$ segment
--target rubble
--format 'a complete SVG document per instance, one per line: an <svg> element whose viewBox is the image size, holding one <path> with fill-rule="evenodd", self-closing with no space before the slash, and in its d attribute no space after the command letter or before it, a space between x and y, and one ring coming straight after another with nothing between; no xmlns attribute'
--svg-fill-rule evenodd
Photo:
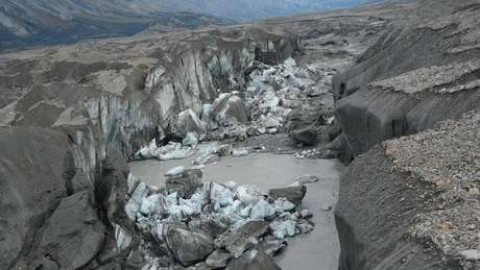
<svg viewBox="0 0 480 270"><path fill-rule="evenodd" d="M203 141L221 141L227 139L233 139L237 141L243 141L249 137L266 134L271 135L288 132L291 138L299 144L304 145L314 145L317 141L317 131L311 127L315 125L329 124L325 120L333 115L333 107L325 109L325 105L322 101L321 93L328 93L328 88L317 85L325 80L325 70L299 67L293 59L289 58L284 63L273 66L258 63L247 78L246 88L244 92L233 91L229 93L222 93L210 104L203 104L200 109L201 118L191 109L180 112L170 122L169 126L165 127L181 143L173 142L163 146L158 146L154 140L135 154L135 159L148 159L155 158L159 160L181 159L193 155L196 146ZM242 156L248 154L244 151L232 150L228 147L217 152L220 156L227 155L232 151L234 156ZM203 164L215 162L216 156L205 155L197 164ZM332 99L328 94L325 98Z"/></svg>
<svg viewBox="0 0 480 270"><path fill-rule="evenodd" d="M167 172L166 187L159 192L130 176L129 187L131 195L126 204L126 210L130 219L135 222L137 229L144 233L143 240L146 244L141 257L146 263L142 269L160 269L163 264L191 269L245 269L243 267L250 269L279 269L271 257L279 253L287 244L285 239L303 233L307 233L313 229L313 225L307 220L312 216L309 210L297 208L301 199L296 193L304 194L306 190L301 187L289 187L272 191L272 196L266 195L253 186L239 185L231 181L224 185L213 182L201 182L202 171L177 167ZM130 241L128 236L117 227L117 242L124 246ZM286 198L293 199L289 202Z"/></svg>

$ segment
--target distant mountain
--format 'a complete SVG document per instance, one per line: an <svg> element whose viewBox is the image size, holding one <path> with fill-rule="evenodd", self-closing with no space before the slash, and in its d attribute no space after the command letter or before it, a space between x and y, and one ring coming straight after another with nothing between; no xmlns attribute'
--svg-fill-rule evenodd
<svg viewBox="0 0 480 270"><path fill-rule="evenodd" d="M159 3L163 8L172 11L191 11L208 14L218 17L231 19L242 22L261 20L270 17L287 16L304 13L308 13L338 9L350 8L367 2L369 0L151 0L151 2Z"/></svg>
<svg viewBox="0 0 480 270"><path fill-rule="evenodd" d="M170 29L181 28L194 28L210 24L222 25L234 23L232 21L216 18L214 16L189 12L176 11L172 12L162 8L159 4L152 0L0 0L0 50L13 49L42 45L74 43L81 40L96 38L102 38L124 36L135 34L153 25L168 25Z"/></svg>
<svg viewBox="0 0 480 270"><path fill-rule="evenodd" d="M86 39L132 35L149 28L157 32L196 27L215 24L230 24L234 22L246 22L260 20L270 17L283 16L288 16L301 13L309 13L351 7L366 3L370 0L0 0L0 50L14 49L40 45L71 43Z"/></svg>

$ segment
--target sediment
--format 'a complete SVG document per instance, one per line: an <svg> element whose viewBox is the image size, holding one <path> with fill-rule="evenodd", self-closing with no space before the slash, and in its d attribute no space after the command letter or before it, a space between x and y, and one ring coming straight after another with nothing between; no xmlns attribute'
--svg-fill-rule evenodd
<svg viewBox="0 0 480 270"><path fill-rule="evenodd" d="M392 31L382 37L351 67L334 77L334 95L336 99L336 121L342 131L337 140L341 141L342 157L345 161L352 161L348 172L341 181L340 196L336 211L336 217L342 249L339 269L479 269L477 258L468 255L478 253L478 204L478 183L475 176L478 171L478 158L475 153L479 132L477 111L480 107L480 92L477 67L479 37L478 32L478 4L473 1L427 1L417 2L417 13L408 24L392 25Z"/></svg>

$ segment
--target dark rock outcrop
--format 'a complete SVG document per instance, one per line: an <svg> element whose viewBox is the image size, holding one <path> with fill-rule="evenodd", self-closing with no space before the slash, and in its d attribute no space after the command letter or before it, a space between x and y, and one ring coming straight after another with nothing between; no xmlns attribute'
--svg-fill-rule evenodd
<svg viewBox="0 0 480 270"><path fill-rule="evenodd" d="M453 266L442 260L442 255L423 243L408 240L405 236L409 226L417 213L424 211L428 207L428 198L433 195L433 191L428 191L427 185L416 181L406 174L392 170L393 164L384 156L383 149L377 147L355 160L342 180L340 195L336 210L336 221L341 247L339 270L382 269L459 269L458 266Z"/></svg>
<svg viewBox="0 0 480 270"><path fill-rule="evenodd" d="M342 180L340 196L336 211L336 218L342 250L340 265L340 269L477 269L478 263L461 256L462 252L472 248L472 239L476 239L476 232L468 228L478 226L478 222L471 220L480 207L476 198L479 193L475 186L478 159L476 152L480 125L478 112L467 115L460 119L443 123L431 130L399 139L387 141L355 159L348 172ZM451 152L457 152L454 157Z"/></svg>
<svg viewBox="0 0 480 270"><path fill-rule="evenodd" d="M478 82L478 62L477 47L480 40L476 33L480 25L477 19L476 5L471 5L474 1L427 1L419 1L418 9L425 11L412 19L407 25L392 25L390 32L386 34L361 57L354 66L334 78L334 95L337 101L336 118L343 131L344 155L349 159L368 150L372 146L386 139L412 134L432 127L436 123L443 120L459 117L464 113L479 107L480 101ZM432 11L436 12L438 16L424 16Z"/></svg>
<svg viewBox="0 0 480 270"><path fill-rule="evenodd" d="M318 135L316 131L312 127L308 127L306 128L298 129L293 131L289 133L289 136L298 143L299 143L310 146L315 144L317 141L317 137Z"/></svg>
<svg viewBox="0 0 480 270"><path fill-rule="evenodd" d="M478 3L474 1L423 0L418 3L416 16L407 25L392 25L390 33L386 34L359 59L354 66L334 78L334 90L337 106L335 114L342 133L336 140L342 144L341 152L345 160L355 159L341 182L339 202L336 211L336 219L342 250L339 269L478 269L478 261L466 260L463 251L475 249L469 239L476 238L466 226L477 227L468 221L478 207L477 201L470 198L477 196L477 189L470 184L477 169L474 164L478 158L472 157L478 136L478 113L469 113L480 108L480 95L478 53L479 36ZM402 138L384 142L387 138Z"/></svg>
<svg viewBox="0 0 480 270"><path fill-rule="evenodd" d="M99 252L103 246L105 229L103 223L98 219L96 211L94 208L92 194L87 191L83 191L64 198L49 219L42 233L40 244L37 248L39 260L49 260L49 263L56 263L59 269L78 269L90 262ZM32 265L33 268L41 267L44 262L39 265Z"/></svg>
<svg viewBox="0 0 480 270"><path fill-rule="evenodd" d="M125 213L123 209L123 200L126 194L126 165L123 156L105 146L96 143L87 132L88 128L63 127L57 130L35 127L5 127L0 130L0 145L2 145L1 173L2 185L2 219L6 222L1 230L2 240L2 264L7 268L31 268L42 267L50 269L78 269L90 265L101 252L109 248L110 244L115 245L112 222L128 227L129 221L125 222Z"/></svg>
<svg viewBox="0 0 480 270"><path fill-rule="evenodd" d="M1 159L0 166L1 219L2 223L0 233L1 238L0 247L0 260L5 267L13 266L22 255L25 244L31 242L37 229L42 226L62 198L66 197L68 193L67 184L75 174L72 150L67 137L58 132L39 128L0 128Z"/></svg>

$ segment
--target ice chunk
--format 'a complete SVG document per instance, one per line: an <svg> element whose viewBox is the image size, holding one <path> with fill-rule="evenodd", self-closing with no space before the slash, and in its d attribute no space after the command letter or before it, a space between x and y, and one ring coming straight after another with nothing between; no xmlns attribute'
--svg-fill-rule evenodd
<svg viewBox="0 0 480 270"><path fill-rule="evenodd" d="M238 187L238 184L236 182L232 181L228 181L223 184L228 188L233 191L237 189L236 188Z"/></svg>
<svg viewBox="0 0 480 270"><path fill-rule="evenodd" d="M297 64L295 60L292 58L290 57L286 59L283 64L286 68L291 69L297 66Z"/></svg>
<svg viewBox="0 0 480 270"><path fill-rule="evenodd" d="M232 220L236 221L242 218L241 217L240 214L239 216L241 209L241 203L239 200L235 200L232 204L224 208L222 212L226 215L230 217Z"/></svg>
<svg viewBox="0 0 480 270"><path fill-rule="evenodd" d="M275 210L277 214L280 214L284 212L288 212L293 210L295 209L295 205L289 201L283 198L282 198L275 200Z"/></svg>
<svg viewBox="0 0 480 270"><path fill-rule="evenodd" d="M480 259L480 251L478 250L463 250L465 251L460 251L459 254L461 256L466 260L475 261L479 261Z"/></svg>
<svg viewBox="0 0 480 270"><path fill-rule="evenodd" d="M243 186L239 186L236 191L236 195L239 200L244 204L246 205L251 204L256 204L259 199L260 193L259 191L250 186L244 185Z"/></svg>
<svg viewBox="0 0 480 270"><path fill-rule="evenodd" d="M156 140L154 139L146 146L145 146L135 153L135 158L138 159L146 159L153 158L155 155L158 148L156 144Z"/></svg>
<svg viewBox="0 0 480 270"><path fill-rule="evenodd" d="M117 245L117 249L120 253L122 251L130 245L132 238L120 225L116 224L114 224L115 232L115 237Z"/></svg>
<svg viewBox="0 0 480 270"><path fill-rule="evenodd" d="M166 201L167 205L169 208L173 205L177 205L178 203L178 193L174 192L166 196Z"/></svg>
<svg viewBox="0 0 480 270"><path fill-rule="evenodd" d="M147 216L157 217L161 217L169 212L167 210L167 205L165 197L161 194L154 194L143 199L140 209L141 213Z"/></svg>
<svg viewBox="0 0 480 270"><path fill-rule="evenodd" d="M243 156L247 156L249 153L249 151L245 148L237 148L232 150L232 156L237 157Z"/></svg>
<svg viewBox="0 0 480 270"><path fill-rule="evenodd" d="M174 150L173 151L162 154L161 153L156 155L157 159L164 161L167 160L183 159L193 155L195 152L193 149L189 148L182 148Z"/></svg>
<svg viewBox="0 0 480 270"><path fill-rule="evenodd" d="M252 206L248 206L246 207L242 209L241 208L240 215L241 217L246 218L250 217L250 213L252 209Z"/></svg>
<svg viewBox="0 0 480 270"><path fill-rule="evenodd" d="M186 136L184 137L182 141L182 145L187 146L189 146L196 147L196 146L198 143L199 142L198 135L196 132L188 132Z"/></svg>
<svg viewBox="0 0 480 270"><path fill-rule="evenodd" d="M276 221L271 223L270 225L274 232L274 236L278 239L283 239L287 237L291 237L295 236L296 232L296 225L295 221L289 220L285 220L287 221Z"/></svg>
<svg viewBox="0 0 480 270"><path fill-rule="evenodd" d="M218 212L220 208L228 206L233 204L234 200L233 201L234 194L226 187L222 185L212 182L210 184L210 199L212 202L214 206L214 210Z"/></svg>
<svg viewBox="0 0 480 270"><path fill-rule="evenodd" d="M255 219L264 219L272 216L275 215L275 209L265 200L260 200L252 209L250 213L250 218Z"/></svg>
<svg viewBox="0 0 480 270"><path fill-rule="evenodd" d="M177 221L182 220L184 211L185 210L182 206L176 205L170 205L169 210L169 219L175 221Z"/></svg>
<svg viewBox="0 0 480 270"><path fill-rule="evenodd" d="M147 193L147 187L145 183L143 182L139 182L127 203L125 206L125 211L127 215L131 220L135 221L136 219L137 213L139 212L143 199L146 197Z"/></svg>
<svg viewBox="0 0 480 270"><path fill-rule="evenodd" d="M193 163L195 165L202 165L211 164L215 163L219 161L219 155L215 153L203 153L205 154L201 154Z"/></svg>
<svg viewBox="0 0 480 270"><path fill-rule="evenodd" d="M179 175L185 172L186 170L187 169L183 166L177 166L179 167L175 167L169 170L165 173L165 176L174 176Z"/></svg>

